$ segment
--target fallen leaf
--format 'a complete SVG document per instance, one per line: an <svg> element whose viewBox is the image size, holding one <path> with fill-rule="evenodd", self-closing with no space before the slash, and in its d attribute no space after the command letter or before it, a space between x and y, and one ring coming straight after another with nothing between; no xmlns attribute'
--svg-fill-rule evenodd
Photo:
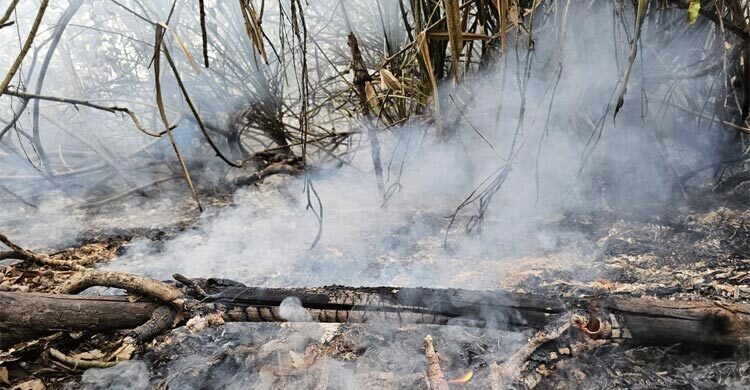
<svg viewBox="0 0 750 390"><path fill-rule="evenodd" d="M100 350L96 349L90 351L88 351L73 355L71 357L81 360L97 360L102 359L105 355Z"/></svg>
<svg viewBox="0 0 750 390"><path fill-rule="evenodd" d="M136 349L136 346L132 343L125 343L113 353L112 357L117 361L123 361L130 360L132 356Z"/></svg>

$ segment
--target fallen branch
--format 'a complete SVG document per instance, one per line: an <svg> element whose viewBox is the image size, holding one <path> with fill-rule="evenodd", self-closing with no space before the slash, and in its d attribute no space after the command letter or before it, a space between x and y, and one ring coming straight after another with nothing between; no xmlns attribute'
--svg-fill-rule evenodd
<svg viewBox="0 0 750 390"><path fill-rule="evenodd" d="M173 307L167 306L160 306L154 310L148 321L129 332L129 334L136 344L142 344L163 333L170 330L175 324L178 312Z"/></svg>
<svg viewBox="0 0 750 390"><path fill-rule="evenodd" d="M289 158L279 162L270 163L264 168L250 175L239 177L233 180L232 185L236 187L248 186L258 182L269 176L280 174L293 175L291 176L297 175L303 172L303 169L301 165L301 159L294 157L293 158Z"/></svg>
<svg viewBox="0 0 750 390"><path fill-rule="evenodd" d="M557 368L559 364L563 363L565 359L579 356L602 347L606 345L611 344L611 340L601 340L589 339L558 348L557 352L552 353L550 359L538 365L532 369L528 368L524 370L527 373L517 378L516 383L521 384L529 389L534 389L544 378L552 373L551 368Z"/></svg>
<svg viewBox="0 0 750 390"><path fill-rule="evenodd" d="M96 270L89 270L72 277L61 286L59 290L61 294L76 294L88 288L96 286L111 287L123 289L136 294L154 299L161 302L174 304L179 306L184 295L180 290L165 283L153 279L138 275L112 271Z"/></svg>

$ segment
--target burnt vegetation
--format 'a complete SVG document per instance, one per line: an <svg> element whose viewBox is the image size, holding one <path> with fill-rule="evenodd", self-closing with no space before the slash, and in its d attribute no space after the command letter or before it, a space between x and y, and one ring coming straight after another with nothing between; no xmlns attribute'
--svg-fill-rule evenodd
<svg viewBox="0 0 750 390"><path fill-rule="evenodd" d="M748 2L684 0L591 2L571 0L504 0L252 1L42 1L33 5L13 0L0 4L1 61L8 68L0 83L0 192L0 257L0 387L19 389L70 388L367 388L623 388L748 386L750 333L750 31ZM298 215L270 204L267 213L284 210L277 219L248 212L239 222L271 221L252 236L204 227L247 206L241 202L256 191L269 191L283 207L302 209L315 223L309 236L297 237ZM222 275L180 275L166 259L191 240L203 242L183 262L209 260ZM305 250L295 262L265 260L260 249L241 264L221 261L230 251L270 247L285 257L300 239ZM375 209L362 220L350 199L369 197ZM364 224L383 237L348 236L337 224L355 232ZM336 235L358 241L340 250ZM331 280L350 285L296 284ZM229 235L211 247L209 235ZM358 255L356 267L342 259ZM357 287L368 282L389 287Z"/></svg>

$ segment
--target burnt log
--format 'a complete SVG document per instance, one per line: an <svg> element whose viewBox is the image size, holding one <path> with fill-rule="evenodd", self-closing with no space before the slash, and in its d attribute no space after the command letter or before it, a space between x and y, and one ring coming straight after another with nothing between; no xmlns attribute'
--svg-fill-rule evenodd
<svg viewBox="0 0 750 390"><path fill-rule="evenodd" d="M750 305L705 300L701 301L674 301L651 298L610 297L603 304L603 309L617 317L622 328L630 333L629 337L645 345L665 345L682 344L688 348L706 346L730 347L750 344Z"/></svg>
<svg viewBox="0 0 750 390"><path fill-rule="evenodd" d="M24 340L58 331L106 331L135 328L149 320L152 314L161 304L146 302L132 302L123 296L85 296L31 293L0 292L0 348L4 348Z"/></svg>
<svg viewBox="0 0 750 390"><path fill-rule="evenodd" d="M569 311L566 302L560 299L536 295L507 292L451 289L373 287L360 287L330 286L314 288L265 288L226 286L213 286L209 283L202 288L209 294L202 302L211 306L212 310L223 312L229 321L283 321L279 308L282 301L289 297L297 297L314 322L366 322L373 319L395 320L399 322L496 328L510 330L544 328L550 321L558 318Z"/></svg>
<svg viewBox="0 0 750 390"><path fill-rule="evenodd" d="M209 279L192 282L188 289L201 292L199 299L187 299L183 310L191 315L218 314L226 321L268 322L285 320L282 302L289 297L296 297L307 312L306 321L333 322L366 322L372 320L391 320L395 322L454 325L514 330L544 329L572 316L572 330L585 337L646 345L669 345L680 343L688 347L733 348L750 344L750 305L707 301L673 301L651 298L634 298L618 296L577 299L508 292L449 289L331 286L316 288L262 288L248 287ZM24 337L58 331L101 331L136 328L149 320L155 321L152 315L161 304L144 302L130 302L124 297L104 297L0 292L0 347L6 347Z"/></svg>

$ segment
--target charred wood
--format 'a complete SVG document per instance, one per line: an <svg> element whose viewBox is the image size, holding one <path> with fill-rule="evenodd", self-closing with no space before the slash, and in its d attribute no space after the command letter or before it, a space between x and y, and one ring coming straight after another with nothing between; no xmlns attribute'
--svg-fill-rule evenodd
<svg viewBox="0 0 750 390"><path fill-rule="evenodd" d="M152 314L161 304L148 302L132 302L121 296L81 296L34 293L20 293L0 292L0 348L4 348L26 339L59 331L106 331L135 328L149 320Z"/></svg>
<svg viewBox="0 0 750 390"><path fill-rule="evenodd" d="M607 297L583 300L508 292L449 289L332 286L316 288L265 288L243 287L223 281L195 279L189 290L202 292L199 299L186 298L182 308L187 317L206 314L219 315L225 321L265 322L286 321L279 306L288 297L297 297L313 322L366 322L372 319L385 319L400 323L418 323L485 327L508 330L543 330L572 314L571 331L587 339L651 345L672 345L678 342L687 347L732 348L750 343L750 305L707 301L672 301L650 298ZM161 304L129 301L123 297L101 297L1 292L0 297L0 327L3 331L2 346L8 346L7 339L17 340L24 335L7 336L11 329L27 329L32 335L64 330L87 330L98 331L135 328L150 320L152 324L160 324L155 329L164 329L164 324L172 321L174 312L169 309L169 316L152 315ZM146 336L150 337L158 332L148 331Z"/></svg>

